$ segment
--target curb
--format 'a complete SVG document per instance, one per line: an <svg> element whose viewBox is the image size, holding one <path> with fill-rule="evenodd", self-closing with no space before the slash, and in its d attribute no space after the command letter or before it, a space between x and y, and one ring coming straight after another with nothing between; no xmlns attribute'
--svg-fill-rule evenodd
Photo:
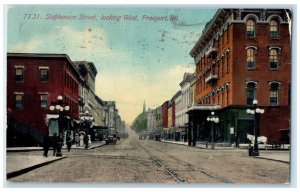
<svg viewBox="0 0 300 192"><path fill-rule="evenodd" d="M166 143L179 145L183 146L192 147L196 148L203 149L211 150L209 146L208 148L201 146L191 146L183 144L170 142L166 141L160 141ZM223 147L217 148L219 147L217 146L214 147L218 147L213 150L235 150L235 148L231 147L225 147L221 148Z"/></svg>
<svg viewBox="0 0 300 192"><path fill-rule="evenodd" d="M6 179L10 179L10 178L18 176L22 174L26 173L35 169L43 166L54 162L60 160L61 160L67 157L68 156L63 156L65 157L60 157L60 158L49 161L35 165L29 167L16 171L11 172L6 174Z"/></svg>
<svg viewBox="0 0 300 192"><path fill-rule="evenodd" d="M43 148L39 149L11 149L7 148L6 151L6 152L10 153L8 152L23 152L26 151L24 152L33 151L43 151Z"/></svg>
<svg viewBox="0 0 300 192"><path fill-rule="evenodd" d="M290 162L282 160L275 159L263 157L255 157L254 155L254 158L261 159L269 160L283 163L290 164Z"/></svg>
<svg viewBox="0 0 300 192"><path fill-rule="evenodd" d="M89 150L92 149L98 148L104 146L105 144L101 145L95 146L88 148Z"/></svg>
<svg viewBox="0 0 300 192"><path fill-rule="evenodd" d="M32 149L28 148L27 149L25 148L21 149L20 147L19 149L7 148L6 151L7 153L12 152L22 152L37 151L43 151L43 150L42 146L41 148L36 148ZM75 147L73 148L72 146L71 150L83 150L85 149L84 146L82 147ZM87 149L92 149L100 147L106 144L100 144L102 145L97 145L89 148ZM66 147L62 147L62 149L67 150L67 148ZM49 148L49 150L52 150L52 148Z"/></svg>

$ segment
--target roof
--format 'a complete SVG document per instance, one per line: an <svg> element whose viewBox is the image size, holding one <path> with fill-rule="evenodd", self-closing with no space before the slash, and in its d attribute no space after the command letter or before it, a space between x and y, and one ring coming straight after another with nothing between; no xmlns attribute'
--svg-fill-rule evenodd
<svg viewBox="0 0 300 192"><path fill-rule="evenodd" d="M46 58L44 59L51 58L59 58L64 59L68 61L79 76L80 76L80 74L77 68L74 64L73 62L67 54L63 54L49 53L14 53L8 52L7 55L7 57L11 57L26 58Z"/></svg>

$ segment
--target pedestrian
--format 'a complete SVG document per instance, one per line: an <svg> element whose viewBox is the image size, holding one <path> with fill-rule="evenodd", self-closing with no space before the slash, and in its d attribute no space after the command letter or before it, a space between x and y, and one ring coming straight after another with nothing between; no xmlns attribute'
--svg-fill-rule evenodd
<svg viewBox="0 0 300 192"><path fill-rule="evenodd" d="M84 135L84 141L85 147L87 150L89 143L88 145L89 139L89 138L87 134Z"/></svg>
<svg viewBox="0 0 300 192"><path fill-rule="evenodd" d="M76 145L78 148L80 141L80 137L78 133L76 133L75 138Z"/></svg>
<svg viewBox="0 0 300 192"><path fill-rule="evenodd" d="M45 135L44 137L43 146L44 154L43 155L44 157L48 157L49 143L49 139L48 135Z"/></svg>
<svg viewBox="0 0 300 192"><path fill-rule="evenodd" d="M79 141L80 145L80 146L84 146L84 134L82 132L80 135L80 143Z"/></svg>
<svg viewBox="0 0 300 192"><path fill-rule="evenodd" d="M66 138L66 142L68 151L70 151L72 144L72 140L70 134L67 134Z"/></svg>
<svg viewBox="0 0 300 192"><path fill-rule="evenodd" d="M55 156L57 151L57 144L58 140L57 133L54 133L52 141L53 152L53 156Z"/></svg>

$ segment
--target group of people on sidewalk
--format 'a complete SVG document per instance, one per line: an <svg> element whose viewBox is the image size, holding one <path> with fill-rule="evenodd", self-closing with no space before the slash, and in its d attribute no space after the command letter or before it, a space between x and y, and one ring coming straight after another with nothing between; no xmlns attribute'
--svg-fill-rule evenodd
<svg viewBox="0 0 300 192"><path fill-rule="evenodd" d="M49 137L47 134L44 138L43 145L44 154L43 155L44 157L48 157L48 153L50 146L51 145L53 149L53 156L61 156L61 149L63 145L64 141L64 140L60 134L58 137L57 133L54 133L53 137L51 139L51 143ZM89 138L87 134L81 134L80 137L78 133L76 133L75 138L76 147L77 146L82 146L84 145L86 149L89 147ZM71 134L68 132L66 136L66 143L68 152L70 152L73 141L71 137Z"/></svg>

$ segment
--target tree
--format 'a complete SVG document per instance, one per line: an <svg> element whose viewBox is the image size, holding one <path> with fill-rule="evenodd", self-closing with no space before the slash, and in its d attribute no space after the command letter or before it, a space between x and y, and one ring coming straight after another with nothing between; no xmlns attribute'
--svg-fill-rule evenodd
<svg viewBox="0 0 300 192"><path fill-rule="evenodd" d="M142 131L147 130L147 114L148 113L144 112L140 114L135 118L135 119L132 125L132 128L138 133Z"/></svg>

